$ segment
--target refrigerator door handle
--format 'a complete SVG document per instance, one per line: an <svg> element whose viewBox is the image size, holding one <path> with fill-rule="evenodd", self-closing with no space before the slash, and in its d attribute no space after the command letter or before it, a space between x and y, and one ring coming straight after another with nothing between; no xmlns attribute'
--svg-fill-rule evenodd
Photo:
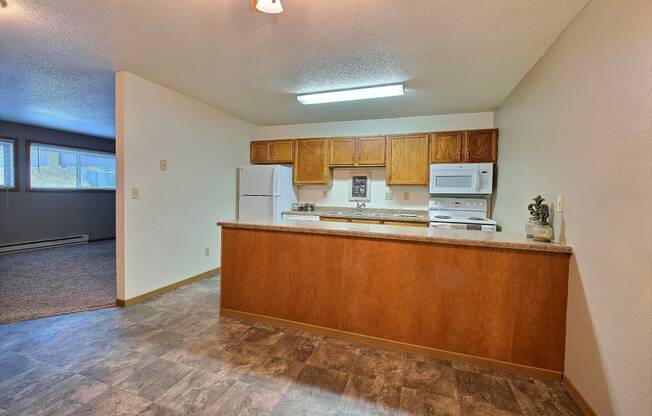
<svg viewBox="0 0 652 416"><path fill-rule="evenodd" d="M278 167L274 167L273 172L272 178L273 182L272 183L273 185L272 190L272 194L276 196L276 195L280 195L279 191L278 180Z"/></svg>

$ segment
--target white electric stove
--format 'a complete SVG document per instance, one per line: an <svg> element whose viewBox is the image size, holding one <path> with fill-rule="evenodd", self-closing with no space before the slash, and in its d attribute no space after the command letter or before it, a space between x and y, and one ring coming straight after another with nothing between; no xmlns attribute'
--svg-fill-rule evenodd
<svg viewBox="0 0 652 416"><path fill-rule="evenodd" d="M463 198L441 197L431 197L429 204L429 209L430 227L444 229L461 229L487 231L496 231L496 221L489 218L489 203L488 199L482 198Z"/></svg>

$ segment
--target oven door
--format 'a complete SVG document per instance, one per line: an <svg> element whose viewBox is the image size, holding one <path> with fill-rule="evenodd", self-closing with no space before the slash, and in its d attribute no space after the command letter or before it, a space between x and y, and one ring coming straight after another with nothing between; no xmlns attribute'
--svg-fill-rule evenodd
<svg viewBox="0 0 652 416"><path fill-rule="evenodd" d="M477 168L449 170L439 168L435 165L431 166L430 189L430 194L477 194L481 193L480 186L480 172Z"/></svg>

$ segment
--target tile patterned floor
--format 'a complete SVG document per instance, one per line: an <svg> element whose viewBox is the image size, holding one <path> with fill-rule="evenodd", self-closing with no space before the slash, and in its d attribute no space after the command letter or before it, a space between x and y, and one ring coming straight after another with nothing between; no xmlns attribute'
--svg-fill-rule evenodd
<svg viewBox="0 0 652 416"><path fill-rule="evenodd" d="M475 368L450 362L383 350L330 338L217 316L218 278L213 277L127 309L111 308L10 324L0 325L0 415L336 415L579 415L580 411L559 383Z"/></svg>

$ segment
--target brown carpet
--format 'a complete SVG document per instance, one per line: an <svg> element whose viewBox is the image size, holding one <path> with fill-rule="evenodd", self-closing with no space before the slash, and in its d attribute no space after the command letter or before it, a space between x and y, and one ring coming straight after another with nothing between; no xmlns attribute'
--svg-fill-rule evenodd
<svg viewBox="0 0 652 416"><path fill-rule="evenodd" d="M115 240L108 240L83 244L0 255L0 323L10 322L71 312L115 305L116 293Z"/></svg>

